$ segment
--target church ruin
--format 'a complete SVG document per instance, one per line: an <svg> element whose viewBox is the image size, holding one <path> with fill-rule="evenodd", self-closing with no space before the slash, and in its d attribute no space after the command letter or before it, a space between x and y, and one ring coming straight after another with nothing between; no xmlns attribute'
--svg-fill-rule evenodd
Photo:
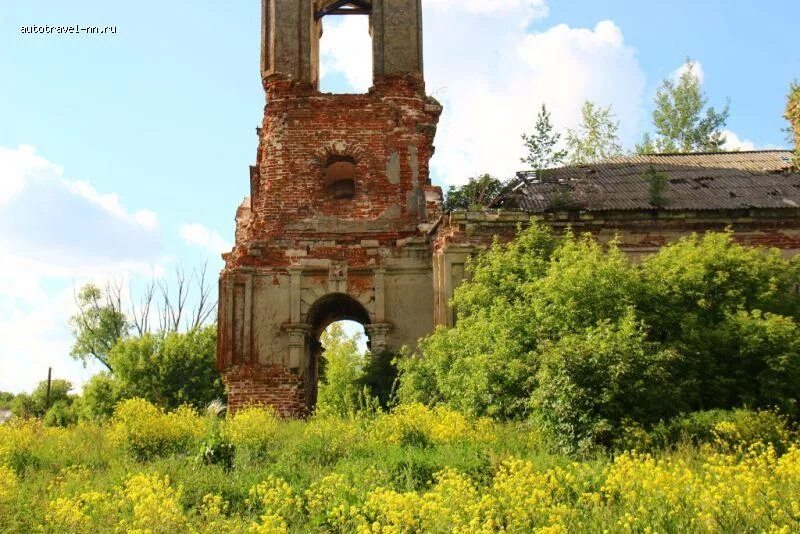
<svg viewBox="0 0 800 534"><path fill-rule="evenodd" d="M733 229L742 242L782 247L790 254L800 250L800 175L792 170L790 151L720 154L660 155L621 158L601 164L553 170L544 177L521 172L507 190L499 210L441 213L441 189L430 184L429 165L441 105L426 95L423 73L421 0L262 0L261 74L267 99L255 165L250 168L250 194L236 212L235 247L226 255L219 286L218 331L218 365L226 385L231 411L247 403L270 403L286 416L302 416L315 407L322 331L333 322L346 319L363 324L372 352L411 347L437 325L452 325L455 319L448 305L455 289L468 275L464 264L475 252L486 248L496 236L509 240L533 215L560 230L590 231L603 241L619 235L621 248L634 255L647 254L670 241L694 231ZM367 15L373 44L373 85L367 94L324 94L319 91L319 44L324 16ZM662 201L656 203L649 197L646 173L653 168L667 177Z"/></svg>

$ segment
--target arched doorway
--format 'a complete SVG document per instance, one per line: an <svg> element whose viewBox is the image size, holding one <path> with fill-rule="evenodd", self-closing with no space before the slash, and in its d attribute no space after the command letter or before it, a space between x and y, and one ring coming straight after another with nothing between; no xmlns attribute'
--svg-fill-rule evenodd
<svg viewBox="0 0 800 534"><path fill-rule="evenodd" d="M313 410L316 405L317 399L320 363L323 347L320 341L322 334L331 324L341 321L351 321L362 325L368 337L370 331L368 326L371 322L369 314L361 303L349 295L342 293L333 293L320 298L310 308L307 315L307 323L310 328L307 344L308 350L305 373L306 406L309 413Z"/></svg>

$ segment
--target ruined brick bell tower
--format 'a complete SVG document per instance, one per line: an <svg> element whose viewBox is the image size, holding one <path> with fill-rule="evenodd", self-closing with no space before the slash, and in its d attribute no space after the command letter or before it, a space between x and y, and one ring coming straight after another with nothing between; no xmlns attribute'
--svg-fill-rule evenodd
<svg viewBox="0 0 800 534"><path fill-rule="evenodd" d="M235 248L223 257L226 263L219 282L218 367L223 374L232 410L251 402L272 404L284 415L296 416L308 413L316 403L320 333L333 322L348 318L364 325L372 352L409 347L433 329L433 288L429 232L440 215L441 190L431 185L428 167L441 106L425 94L422 66L421 0L262 0L262 37L261 72L267 100L255 166L250 169L250 195L237 210ZM373 44L373 85L367 94L323 94L319 92L319 44L324 16L367 15Z"/></svg>

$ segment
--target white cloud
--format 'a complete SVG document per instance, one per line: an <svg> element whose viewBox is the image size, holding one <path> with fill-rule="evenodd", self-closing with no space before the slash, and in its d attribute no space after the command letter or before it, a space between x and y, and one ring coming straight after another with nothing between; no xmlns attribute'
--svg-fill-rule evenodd
<svg viewBox="0 0 800 534"><path fill-rule="evenodd" d="M704 71L702 65L699 61L695 60L691 60L687 63L684 63L677 69L672 73L672 77L674 81L679 80L687 70L691 67L692 73L701 85L704 81Z"/></svg>
<svg viewBox="0 0 800 534"><path fill-rule="evenodd" d="M218 232L209 229L203 225L198 223L182 224L179 230L180 236L188 243L204 247L211 251L216 253L223 252L227 252L231 250L231 244L224 239Z"/></svg>
<svg viewBox="0 0 800 534"><path fill-rule="evenodd" d="M23 145L15 149L0 147L0 258L0 390L20 391L31 389L46 376L48 366L53 366L54 377L70 379L78 388L97 366L85 369L69 356L72 340L67 321L74 312L74 288L90 281L102 284L109 280L126 281L139 275L149 278L161 262L157 216L150 210L127 211L117 195L100 193L90 183L65 179L62 167L37 154L34 147Z"/></svg>
<svg viewBox="0 0 800 534"><path fill-rule="evenodd" d="M153 211L144 209L129 213L122 207L119 201L119 195L115 193L104 194L100 193L87 182L83 181L67 182L66 183L71 191L94 204L101 207L109 213L123 220L137 224L148 230L152 230L158 227L158 220L157 216Z"/></svg>
<svg viewBox="0 0 800 534"><path fill-rule="evenodd" d="M730 151L740 150L741 151L751 151L757 149L754 142L747 140L740 139L738 135L734 132L729 130L725 130L722 132L725 137L726 141L722 148L723 150Z"/></svg>
<svg viewBox="0 0 800 534"><path fill-rule="evenodd" d="M541 104L545 103L551 112L556 129L562 132L580 122L580 109L584 100L591 100L603 106L611 105L621 123L620 134L624 143L631 144L638 134L637 127L642 118L642 102L645 79L633 49L625 43L621 30L612 21L602 21L592 29L570 27L562 24L537 33L509 30L508 24L487 22L486 33L481 34L486 18L463 14L449 23L446 17L437 17L435 11L428 16L426 30L426 71L428 90L444 104L444 110L436 140L437 151L432 161L434 176L446 184L463 183L468 177L487 172L506 179L524 167L520 162L523 150L520 134L531 130ZM459 27L458 31L449 30L449 24Z"/></svg>
<svg viewBox="0 0 800 534"><path fill-rule="evenodd" d="M346 16L344 17L328 17L323 20L324 30L320 45L320 77L323 90L327 82L325 78L337 73L342 74L355 92L366 92L372 84L372 42L369 32L368 18L363 16Z"/></svg>

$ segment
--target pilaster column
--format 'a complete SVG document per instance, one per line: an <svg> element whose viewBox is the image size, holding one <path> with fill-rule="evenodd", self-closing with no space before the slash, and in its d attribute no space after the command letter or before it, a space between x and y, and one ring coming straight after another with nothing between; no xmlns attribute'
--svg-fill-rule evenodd
<svg viewBox="0 0 800 534"><path fill-rule="evenodd" d="M385 274L386 270L382 268L374 270L374 311L375 321L378 323L382 323L385 319Z"/></svg>
<svg viewBox="0 0 800 534"><path fill-rule="evenodd" d="M388 341L388 335L392 328L389 323L373 323L364 326L365 331L369 339L369 347L371 352L378 353L389 350Z"/></svg>
<svg viewBox="0 0 800 534"><path fill-rule="evenodd" d="M295 369L299 370L301 375L303 374L305 367L303 364L304 356L307 352L307 344L311 329L309 325L301 323L284 325L283 329L287 332L289 339L288 347L289 351L287 366L291 369Z"/></svg>

